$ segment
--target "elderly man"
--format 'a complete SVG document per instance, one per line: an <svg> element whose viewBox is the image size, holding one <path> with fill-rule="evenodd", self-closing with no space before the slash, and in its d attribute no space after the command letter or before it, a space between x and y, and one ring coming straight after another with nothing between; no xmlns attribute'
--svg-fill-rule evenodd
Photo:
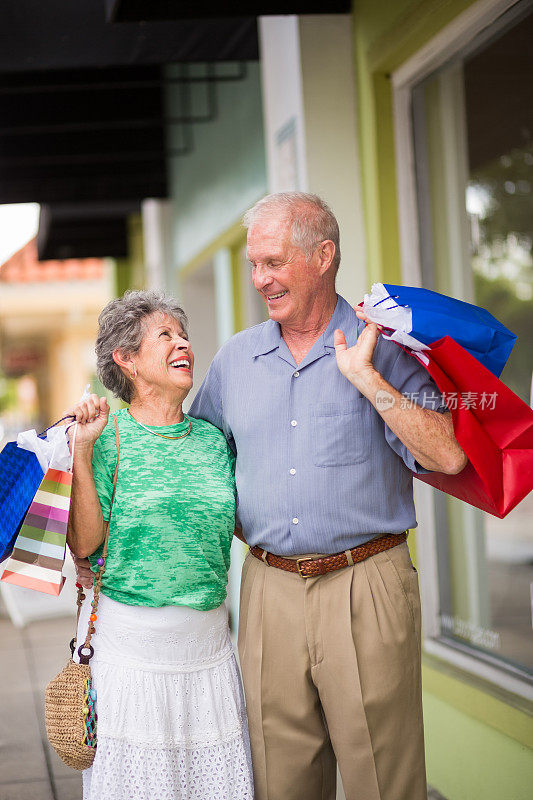
<svg viewBox="0 0 533 800"><path fill-rule="evenodd" d="M253 284L265 301L270 320L234 336L217 354L190 411L222 428L237 457L238 519L249 548L242 574L239 646L249 718L257 800L331 800L335 795L337 760L348 800L422 800L426 799L420 676L420 610L417 578L406 544L406 530L416 526L411 473L432 470L455 473L467 462L455 439L450 414L436 402L436 388L420 365L394 344L381 338L376 325L366 323L335 290L335 276L340 262L339 229L333 214L320 198L298 192L267 196L245 215ZM416 403L405 402L405 394L416 398Z"/></svg>

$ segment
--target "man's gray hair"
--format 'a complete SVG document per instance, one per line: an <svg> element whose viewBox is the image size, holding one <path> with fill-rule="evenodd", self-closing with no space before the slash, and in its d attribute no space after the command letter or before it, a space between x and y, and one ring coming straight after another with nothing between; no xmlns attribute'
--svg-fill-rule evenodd
<svg viewBox="0 0 533 800"><path fill-rule="evenodd" d="M290 224L293 244L304 252L309 260L317 246L324 240L331 240L335 246L335 253L332 263L334 274L338 269L341 258L339 226L334 214L326 203L318 195L301 192L281 192L268 195L259 201L244 214L243 221L244 227L248 229L260 217L267 216L271 213L281 212Z"/></svg>
<svg viewBox="0 0 533 800"><path fill-rule="evenodd" d="M137 291L129 290L121 297L108 303L99 315L99 330L96 343L97 369L98 376L103 385L124 401L130 403L133 396L134 383L122 371L113 359L113 352L118 349L125 355L133 355L139 351L145 331L144 319L157 312L177 319L186 334L188 321L185 313L174 298L161 292L153 291Z"/></svg>

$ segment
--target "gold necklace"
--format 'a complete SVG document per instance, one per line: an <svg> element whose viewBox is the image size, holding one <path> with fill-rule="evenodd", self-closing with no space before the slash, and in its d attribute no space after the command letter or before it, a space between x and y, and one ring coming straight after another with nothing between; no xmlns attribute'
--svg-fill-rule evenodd
<svg viewBox="0 0 533 800"><path fill-rule="evenodd" d="M192 426L190 418L186 415L184 415L188 422L189 423L187 431L183 434L179 436L169 436L155 432L143 424L138 421L132 414L129 408L127 410L132 419L140 426L144 428L148 432L159 437L167 439L176 440L182 439L189 435L191 431Z"/></svg>

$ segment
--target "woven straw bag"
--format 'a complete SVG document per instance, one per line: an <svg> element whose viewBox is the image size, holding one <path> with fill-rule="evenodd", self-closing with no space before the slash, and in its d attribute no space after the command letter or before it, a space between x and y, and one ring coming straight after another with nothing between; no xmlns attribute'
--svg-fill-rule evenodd
<svg viewBox="0 0 533 800"><path fill-rule="evenodd" d="M88 769L93 761L97 742L89 743L86 721L84 710L87 706L87 689L91 680L91 672L89 664L77 664L71 658L68 663L48 685L45 692L45 715L48 740L59 756L69 766L78 770Z"/></svg>
<svg viewBox="0 0 533 800"><path fill-rule="evenodd" d="M92 603L92 612L85 641L78 649L80 664L73 661L76 637L70 643L71 657L64 668L50 681L45 691L45 720L48 740L58 755L68 766L78 770L83 770L92 766L97 746L97 716L95 707L96 695L91 683L91 672L89 662L94 652L90 642L95 630L95 622L99 596L107 557L110 520L111 512L105 525L104 544L94 585L94 595ZM117 461L113 481L112 507L115 495L119 460L119 437L117 419L113 415L117 453ZM77 624L85 595L82 588L78 583L77 610Z"/></svg>

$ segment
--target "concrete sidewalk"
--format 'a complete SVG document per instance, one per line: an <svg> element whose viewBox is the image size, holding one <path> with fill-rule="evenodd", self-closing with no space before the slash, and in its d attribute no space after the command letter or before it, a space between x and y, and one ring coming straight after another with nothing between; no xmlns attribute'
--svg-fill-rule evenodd
<svg viewBox="0 0 533 800"><path fill-rule="evenodd" d="M74 617L33 622L21 629L14 627L9 619L0 617L0 647L2 655L0 665L0 800L82 800L81 775L63 764L47 743L44 724L44 689L47 683L66 663L69 653L68 645L73 635L75 624Z"/></svg>
<svg viewBox="0 0 533 800"><path fill-rule="evenodd" d="M8 618L0 616L0 800L82 800L81 775L63 764L47 742L44 723L44 690L47 683L66 663L69 653L68 645L74 633L74 616L33 622L22 628L15 628ZM444 800L441 796L429 791L428 800ZM344 794L339 782L337 800L344 800Z"/></svg>

